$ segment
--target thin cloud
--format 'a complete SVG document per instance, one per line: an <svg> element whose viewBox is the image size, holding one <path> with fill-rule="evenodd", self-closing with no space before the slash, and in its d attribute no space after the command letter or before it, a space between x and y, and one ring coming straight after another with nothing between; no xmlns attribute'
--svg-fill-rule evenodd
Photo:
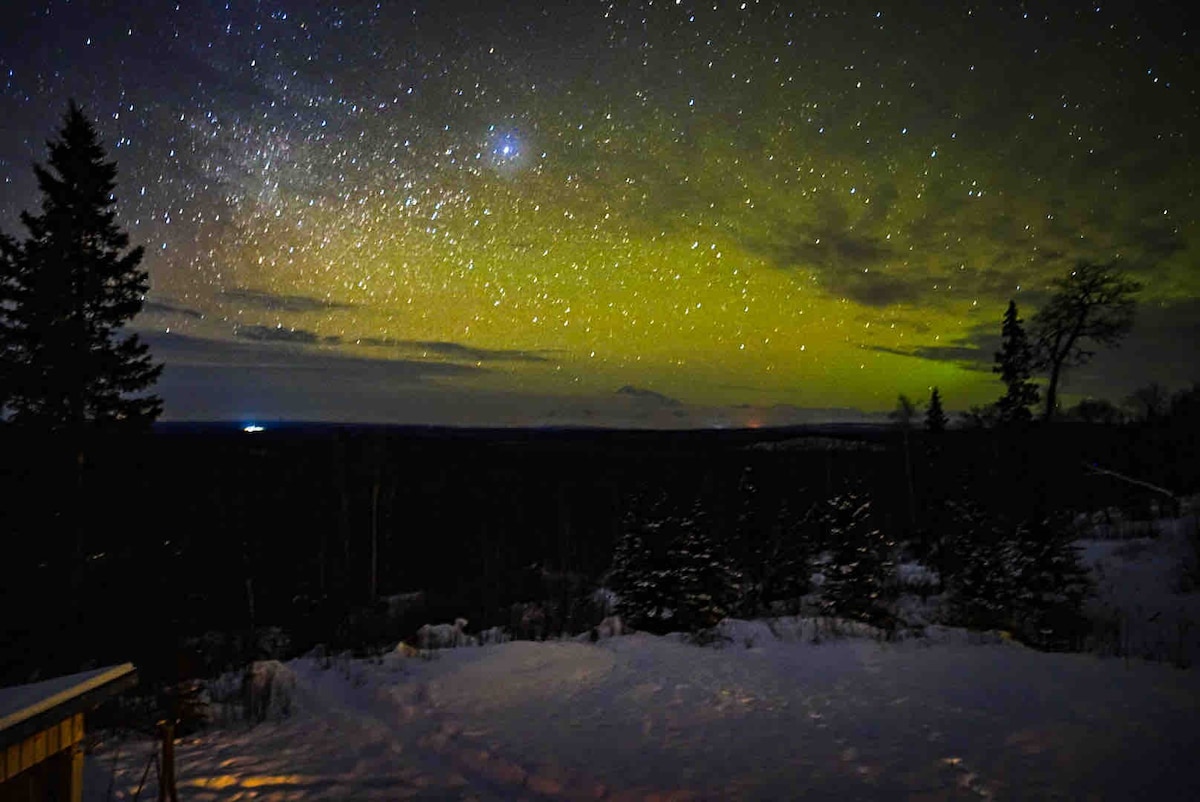
<svg viewBox="0 0 1200 802"><path fill-rule="evenodd" d="M160 301L148 300L144 302L141 312L143 314L156 314L179 315L194 319L204 319L205 315L199 310L174 303L165 301Z"/></svg>
<svg viewBox="0 0 1200 802"><path fill-rule="evenodd" d="M647 401L664 406L680 406L681 402L677 399L655 391L630 385L625 385L618 389L615 394L642 401Z"/></svg>
<svg viewBox="0 0 1200 802"><path fill-rule="evenodd" d="M306 295L273 293L259 291L242 288L233 288L222 291L221 295L224 299L256 309L273 312L286 312L301 313L354 308L352 304L343 303Z"/></svg>
<svg viewBox="0 0 1200 802"><path fill-rule="evenodd" d="M323 337L309 330L279 326L247 325L238 325L234 331L234 335L239 338L259 342L280 342L301 344L336 343L340 339L335 337Z"/></svg>
<svg viewBox="0 0 1200 802"><path fill-rule="evenodd" d="M470 346L450 341L436 341L408 340L372 337L356 338L353 343L367 346L393 348L408 351L418 351L435 355L449 360L473 362L495 361L504 362L547 362L546 357L536 352L514 349L492 349Z"/></svg>

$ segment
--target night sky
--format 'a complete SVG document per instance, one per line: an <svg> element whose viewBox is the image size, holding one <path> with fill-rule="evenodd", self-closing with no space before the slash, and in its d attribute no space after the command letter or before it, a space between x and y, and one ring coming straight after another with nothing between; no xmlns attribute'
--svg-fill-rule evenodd
<svg viewBox="0 0 1200 802"><path fill-rule="evenodd" d="M923 400L935 384L952 410L994 400L1002 390L990 369L1004 307L1012 297L1028 318L1078 258L1116 263L1144 283L1136 329L1124 345L1065 376L1066 404L1085 394L1120 399L1152 378L1173 388L1200 378L1200 200L1197 196L1200 30L1172 4L1132 3L633 2L421 2L5 0L0 16L0 229L21 236L16 213L39 204L32 171L73 96L95 120L118 170L118 210L135 243L144 243L153 288L135 325L168 367L159 385L169 419L378 421L457 424L732 425L839 419L891 409L899 392Z"/></svg>

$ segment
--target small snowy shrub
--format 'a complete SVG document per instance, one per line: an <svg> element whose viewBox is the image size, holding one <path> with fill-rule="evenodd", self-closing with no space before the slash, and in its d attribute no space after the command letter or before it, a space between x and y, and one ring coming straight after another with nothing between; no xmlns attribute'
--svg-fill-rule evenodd
<svg viewBox="0 0 1200 802"><path fill-rule="evenodd" d="M1013 535L1018 591L1015 608L1013 633L1031 645L1049 649L1076 649L1081 647L1090 627L1083 614L1083 602L1094 593L1094 585L1068 532L1045 519L1019 524Z"/></svg>
<svg viewBox="0 0 1200 802"><path fill-rule="evenodd" d="M480 632L478 636L478 641L480 645L489 645L507 643L513 639L501 626L493 626Z"/></svg>
<svg viewBox="0 0 1200 802"><path fill-rule="evenodd" d="M695 508L691 516L680 519L668 554L671 569L675 574L676 596L674 606L678 626L693 632L713 627L730 613L733 605L738 600L741 576L728 557L708 532L704 516Z"/></svg>
<svg viewBox="0 0 1200 802"><path fill-rule="evenodd" d="M291 716L296 683L295 677L287 667L275 659L250 663L242 672L240 687L242 718L251 724L284 718Z"/></svg>
<svg viewBox="0 0 1200 802"><path fill-rule="evenodd" d="M748 564L743 569L747 576L759 578L754 587L756 609L750 610L751 613L774 610L795 614L800 611L802 598L811 591L811 578L815 555L815 527L811 525L812 511L802 517L793 515L785 502L781 507L774 524L758 549L752 549L747 557Z"/></svg>
<svg viewBox="0 0 1200 802"><path fill-rule="evenodd" d="M467 619L457 618L453 624L423 625L417 632L418 647L422 650L426 650L446 648L454 648L471 645L477 645L476 639L466 634L464 630L468 623Z"/></svg>
<svg viewBox="0 0 1200 802"><path fill-rule="evenodd" d="M889 618L889 603L895 595L894 562L895 545L874 525L870 499L863 494L848 491L826 501L821 511L820 520L828 547L828 562L820 568L824 578L820 588L820 605L823 613L867 622L880 622Z"/></svg>
<svg viewBox="0 0 1200 802"><path fill-rule="evenodd" d="M593 630L596 640L615 637L619 637L625 634L625 628L622 619L616 615L607 617L598 624Z"/></svg>
<svg viewBox="0 0 1200 802"><path fill-rule="evenodd" d="M661 634L672 631L695 631L713 626L728 614L739 594L740 576L729 557L709 533L706 518L699 509L694 508L689 516L667 516L661 520L631 524L618 542L607 584L618 596L617 614L633 628Z"/></svg>
<svg viewBox="0 0 1200 802"><path fill-rule="evenodd" d="M512 605L510 609L510 622L512 631L519 640L543 640L547 634L547 618L544 606L539 602L519 602Z"/></svg>
<svg viewBox="0 0 1200 802"><path fill-rule="evenodd" d="M1056 527L1047 521L1023 522L1011 528L984 520L975 506L959 505L963 511L964 537L955 544L955 555L959 569L949 582L950 619L953 623L977 629L998 629L1008 631L1027 644L1046 649L1080 648L1093 631L1083 614L1083 604L1093 591L1093 583L1081 561L1068 527Z"/></svg>
<svg viewBox="0 0 1200 802"><path fill-rule="evenodd" d="M1015 571L1016 561L1012 541L996 531L980 530L975 533L972 541L956 543L956 557L960 562L960 567L947 584L949 599L949 622L974 629L1012 630L1019 579Z"/></svg>
<svg viewBox="0 0 1200 802"><path fill-rule="evenodd" d="M618 596L616 612L634 628L662 634L669 630L672 604L675 593L666 552L666 532L662 521L627 523L626 530L617 543L607 584Z"/></svg>

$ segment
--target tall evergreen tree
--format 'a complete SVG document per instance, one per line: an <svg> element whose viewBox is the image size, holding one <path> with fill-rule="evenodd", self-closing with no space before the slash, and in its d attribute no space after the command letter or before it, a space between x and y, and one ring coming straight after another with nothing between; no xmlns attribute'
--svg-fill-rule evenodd
<svg viewBox="0 0 1200 802"><path fill-rule="evenodd" d="M96 426L147 426L161 413L161 399L147 392L161 372L136 334L124 334L121 328L141 310L148 287L148 273L139 267L144 252L141 247L129 249L129 237L115 222L115 164L107 161L94 127L77 105L71 103L57 139L49 142L49 163L34 168L42 198L40 214L22 213L21 220L29 235L22 241L0 236L0 347L7 367L0 396L14 420L45 431L68 432Z"/></svg>
<svg viewBox="0 0 1200 802"><path fill-rule="evenodd" d="M1001 351L996 353L993 372L999 374L1007 390L996 404L998 423L1002 425L1026 422L1033 418L1029 408L1038 402L1039 394L1036 385L1030 381L1034 362L1034 355L1025 332L1014 301L1010 300L1003 319Z"/></svg>
<svg viewBox="0 0 1200 802"><path fill-rule="evenodd" d="M9 405L15 379L14 368L17 362L17 352L15 348L13 326L10 316L13 302L17 292L15 259L18 249L16 241L0 231L0 418Z"/></svg>
<svg viewBox="0 0 1200 802"><path fill-rule="evenodd" d="M939 433L944 432L948 423L948 418L944 411L938 387L934 387L932 390L929 403L926 414L925 427L928 432L935 433Z"/></svg>

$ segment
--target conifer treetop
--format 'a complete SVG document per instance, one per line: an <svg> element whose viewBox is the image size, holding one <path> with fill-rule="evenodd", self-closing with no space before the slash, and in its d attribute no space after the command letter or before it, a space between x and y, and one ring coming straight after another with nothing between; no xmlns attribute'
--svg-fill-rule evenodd
<svg viewBox="0 0 1200 802"><path fill-rule="evenodd" d="M52 432L102 424L149 424L161 413L161 399L146 393L161 372L136 334L127 334L121 330L142 308L149 285L149 275L140 265L145 249L129 246L129 236L116 222L116 164L107 160L95 128L78 105L71 102L57 137L48 142L48 163L33 166L41 196L40 213L23 212L20 218L29 235L21 241L3 237L0 284L3 288L0 311L0 348L9 364L0 398L12 412L13 419Z"/></svg>

